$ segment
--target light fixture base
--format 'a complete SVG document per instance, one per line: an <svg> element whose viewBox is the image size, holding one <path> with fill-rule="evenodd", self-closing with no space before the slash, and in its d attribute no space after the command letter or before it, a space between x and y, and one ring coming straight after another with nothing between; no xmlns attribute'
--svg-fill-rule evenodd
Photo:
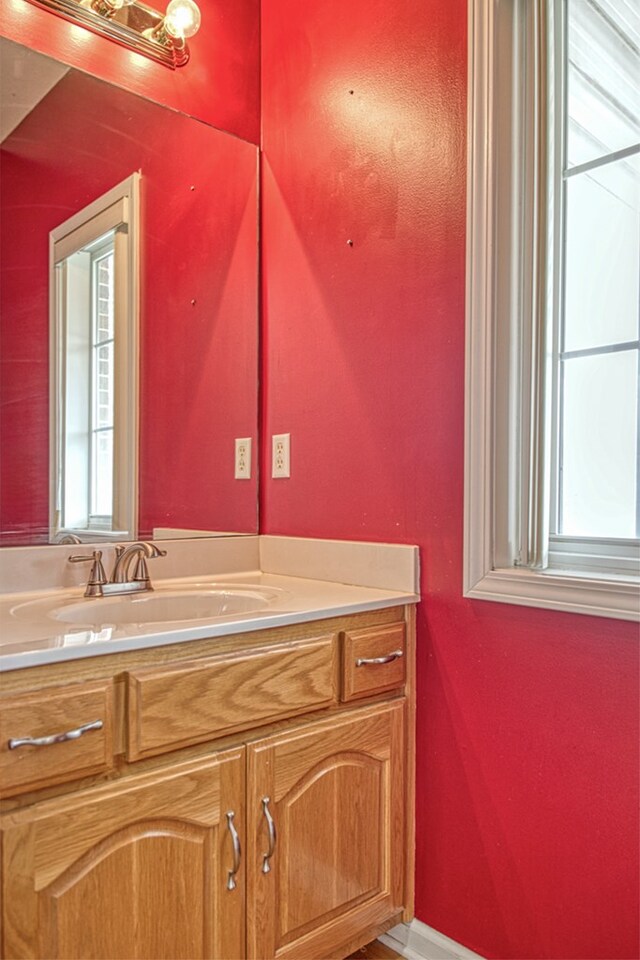
<svg viewBox="0 0 640 960"><path fill-rule="evenodd" d="M104 0L27 0L34 5L47 10L71 22L78 24L99 35L104 36L129 49L172 69L183 66L188 62L190 55L188 45L184 40L173 39L163 27L164 15L138 0L118 7Z"/></svg>

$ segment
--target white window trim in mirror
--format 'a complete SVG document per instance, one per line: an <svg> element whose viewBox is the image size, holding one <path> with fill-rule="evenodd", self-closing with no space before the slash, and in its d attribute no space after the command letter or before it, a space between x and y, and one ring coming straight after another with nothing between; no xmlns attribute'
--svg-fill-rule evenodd
<svg viewBox="0 0 640 960"><path fill-rule="evenodd" d="M535 20L546 15L544 0L512 4L469 0L469 85L468 112L465 457L465 495L463 593L465 597L629 620L640 620L638 582L629 577L581 569L541 569L535 558L541 554L540 485L535 482L542 452L539 396L547 387L536 375L535 353L545 350L536 303L546 279L538 272L544 221L533 222L526 212L540 208L545 187L534 176L523 180L520 150L523 142L530 158L542 151L537 71L544 68L544 51L524 56L521 39L541 27ZM508 117L517 116L521 127L515 148Z"/></svg>
<svg viewBox="0 0 640 960"><path fill-rule="evenodd" d="M49 236L50 385L50 541L54 542L66 533L73 533L83 540L136 539L138 523L138 426L139 340L139 209L140 173L135 173L53 230ZM92 528L89 522L89 493L86 494L86 523L65 525L62 514L63 494L65 487L65 436L67 388L66 367L67 322L64 291L65 259L109 233L114 232L114 325L115 337L114 360L114 433L113 518L112 529Z"/></svg>

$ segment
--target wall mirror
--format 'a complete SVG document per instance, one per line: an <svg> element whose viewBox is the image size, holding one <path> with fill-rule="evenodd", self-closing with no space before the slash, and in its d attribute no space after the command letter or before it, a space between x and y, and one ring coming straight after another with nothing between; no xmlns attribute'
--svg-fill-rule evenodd
<svg viewBox="0 0 640 960"><path fill-rule="evenodd" d="M1 40L2 86L0 178L0 541L3 546L48 544L73 531L83 540L252 534L258 530L256 473L258 328L257 309L257 148L252 144L6 40ZM253 438L253 462L236 477L236 439ZM128 275L127 285L112 279L116 261ZM126 183L137 199L122 199L117 191ZM128 364L118 358L128 335Z"/></svg>

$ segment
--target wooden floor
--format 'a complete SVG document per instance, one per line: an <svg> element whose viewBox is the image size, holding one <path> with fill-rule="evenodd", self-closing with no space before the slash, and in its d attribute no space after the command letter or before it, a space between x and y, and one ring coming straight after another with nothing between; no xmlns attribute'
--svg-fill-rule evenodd
<svg viewBox="0 0 640 960"><path fill-rule="evenodd" d="M395 960L395 958L402 960L401 955L389 948L378 940L376 940L357 951L350 956L347 960Z"/></svg>

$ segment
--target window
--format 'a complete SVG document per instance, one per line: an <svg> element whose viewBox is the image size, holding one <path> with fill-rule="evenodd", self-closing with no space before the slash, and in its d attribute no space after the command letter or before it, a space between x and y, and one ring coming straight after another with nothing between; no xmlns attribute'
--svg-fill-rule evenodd
<svg viewBox="0 0 640 960"><path fill-rule="evenodd" d="M638 391L640 250L640 14L630 0L470 0L470 119L467 316L467 429L465 511L465 596L627 618L638 617L639 480L638 475Z"/></svg>
<svg viewBox="0 0 640 960"><path fill-rule="evenodd" d="M136 246L138 175L133 176L54 230L50 236L52 311L51 402L51 539L71 532L85 539L135 538L137 523L137 251Z"/></svg>

